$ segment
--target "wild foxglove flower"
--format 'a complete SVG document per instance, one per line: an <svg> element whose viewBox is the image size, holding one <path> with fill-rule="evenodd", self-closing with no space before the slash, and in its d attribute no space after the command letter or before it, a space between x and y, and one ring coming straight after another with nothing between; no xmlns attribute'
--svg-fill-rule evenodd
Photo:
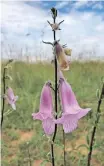
<svg viewBox="0 0 104 166"><path fill-rule="evenodd" d="M79 119L86 115L91 109L90 108L84 109L82 109L79 105L77 101L74 93L71 88L71 87L64 78L60 78L60 86L59 88L61 100L62 110L63 110L62 117L56 120L57 125L58 124L62 124L63 126L64 132L67 133L71 132L77 128L77 124Z"/></svg>
<svg viewBox="0 0 104 166"><path fill-rule="evenodd" d="M40 104L39 112L37 113L33 113L32 115L34 120L37 119L42 121L43 128L45 133L48 135L49 135L53 133L55 128L55 124L53 119L52 110L53 112L52 98L50 84L51 86L50 82L49 82L45 84L43 88L41 93Z"/></svg>
<svg viewBox="0 0 104 166"><path fill-rule="evenodd" d="M7 103L11 105L14 110L16 110L16 107L15 102L17 101L18 97L19 96L15 96L13 91L12 88L8 87L10 88L7 88L7 94L5 98L6 98Z"/></svg>
<svg viewBox="0 0 104 166"><path fill-rule="evenodd" d="M57 59L62 70L69 70L69 62L66 55L64 51L64 48L57 42L59 41L55 41L54 44L54 49Z"/></svg>

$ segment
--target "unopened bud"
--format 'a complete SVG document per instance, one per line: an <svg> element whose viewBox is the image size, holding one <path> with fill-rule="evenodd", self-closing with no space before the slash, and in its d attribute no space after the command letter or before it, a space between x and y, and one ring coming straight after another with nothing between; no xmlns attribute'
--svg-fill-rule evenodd
<svg viewBox="0 0 104 166"><path fill-rule="evenodd" d="M52 9L51 7L52 17L57 17L57 10L53 7Z"/></svg>

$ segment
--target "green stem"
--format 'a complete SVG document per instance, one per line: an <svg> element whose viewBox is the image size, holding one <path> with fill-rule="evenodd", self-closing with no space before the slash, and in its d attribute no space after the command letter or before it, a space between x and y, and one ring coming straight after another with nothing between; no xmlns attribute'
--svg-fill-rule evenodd
<svg viewBox="0 0 104 166"><path fill-rule="evenodd" d="M57 60L55 55L55 110L56 114L55 119L57 119ZM52 166L55 166L54 157L54 146L53 148L54 144L54 143L57 131L57 124L55 124L55 129L54 134L52 139L51 148L51 152L52 162ZM54 38L54 42L56 39L56 34L54 30L53 32ZM55 22L55 16L54 18L54 24Z"/></svg>
<svg viewBox="0 0 104 166"><path fill-rule="evenodd" d="M97 125L99 122L100 117L99 113L101 112L100 108L102 100L104 93L104 82L102 88L102 89L98 103L97 110L97 114L96 112L97 117L95 121L95 124L93 128L91 139L90 145L90 149L88 155L87 166L90 166L91 164L91 160L93 148L93 146L95 138L94 138L96 133Z"/></svg>
<svg viewBox="0 0 104 166"><path fill-rule="evenodd" d="M64 151L64 166L66 166L66 157L65 144L65 133L63 129L63 139Z"/></svg>
<svg viewBox="0 0 104 166"><path fill-rule="evenodd" d="M8 64L12 62L13 60L14 59L10 59L4 67L3 72L3 95L5 95L6 89L6 72L7 68L6 68ZM1 113L1 129L3 124L4 119L4 115L5 105L5 97L3 97L3 101Z"/></svg>

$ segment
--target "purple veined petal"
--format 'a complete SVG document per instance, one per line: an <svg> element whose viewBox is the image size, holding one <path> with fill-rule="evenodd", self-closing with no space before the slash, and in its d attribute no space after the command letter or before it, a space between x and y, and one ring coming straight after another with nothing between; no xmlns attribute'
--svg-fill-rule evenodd
<svg viewBox="0 0 104 166"><path fill-rule="evenodd" d="M38 112L39 113L33 113L32 116L35 121L35 119L43 121L44 119L48 119L46 118L48 117L46 113L42 113Z"/></svg>
<svg viewBox="0 0 104 166"><path fill-rule="evenodd" d="M48 118L48 117L52 117L52 109L53 111L52 100L51 91L50 84L48 83L46 83L43 88L41 93L40 104L39 112L37 113L33 113L32 115L34 119L44 120Z"/></svg>
<svg viewBox="0 0 104 166"><path fill-rule="evenodd" d="M69 133L76 129L77 127L78 120L77 120L76 116L72 115L68 115L67 118L63 124L63 128L65 133ZM69 116L69 117L68 118L68 116ZM71 117L70 118L70 116L71 116Z"/></svg>
<svg viewBox="0 0 104 166"><path fill-rule="evenodd" d="M48 83L46 83L43 88L41 93L40 104L39 112L37 113L33 113L32 115L34 120L35 119L43 120L49 117L52 117L52 113L53 107L52 102L52 98L50 84Z"/></svg>
<svg viewBox="0 0 104 166"><path fill-rule="evenodd" d="M8 98L6 98L8 103L10 104L14 103L18 100L18 96L14 96L14 99L13 97L11 101L10 98L6 97Z"/></svg>
<svg viewBox="0 0 104 166"><path fill-rule="evenodd" d="M73 114L79 113L79 118L83 114L84 117L86 113L87 114L91 109L90 108L84 109L81 108L78 103L75 95L73 91L72 90L71 86L69 85L65 79L61 79L60 82L60 92L61 100L63 108L63 113L66 114L68 113Z"/></svg>
<svg viewBox="0 0 104 166"><path fill-rule="evenodd" d="M15 101L14 100L10 100L7 96L6 100L8 104L10 104L13 109L13 110L17 110L16 109Z"/></svg>
<svg viewBox="0 0 104 166"><path fill-rule="evenodd" d="M55 123L53 119L52 118L48 118L44 120L43 121L42 123L44 131L47 135L50 135L54 132L55 128Z"/></svg>
<svg viewBox="0 0 104 166"><path fill-rule="evenodd" d="M77 101L75 96L72 90L70 85L68 84L66 80L62 79L60 79L60 94L62 106L63 108L63 112L66 113L71 113L72 114L77 113L79 108L80 108Z"/></svg>
<svg viewBox="0 0 104 166"><path fill-rule="evenodd" d="M9 103L11 106L12 103L10 99L9 100L8 96L5 98L8 105Z"/></svg>
<svg viewBox="0 0 104 166"><path fill-rule="evenodd" d="M78 118L79 119L85 116L85 114L86 116L88 112L91 111L91 108L88 108L84 109L80 109L80 110L77 116Z"/></svg>
<svg viewBox="0 0 104 166"><path fill-rule="evenodd" d="M55 123L58 124L62 124L63 126L63 127L65 133L69 133L76 129L77 127L78 120L77 115L78 114L72 115L73 114L69 114L65 115L62 115L62 117L56 120Z"/></svg>
<svg viewBox="0 0 104 166"><path fill-rule="evenodd" d="M14 93L12 89L12 88L9 87L7 90L7 96L9 100L13 100L15 96L14 97Z"/></svg>
<svg viewBox="0 0 104 166"><path fill-rule="evenodd" d="M16 110L16 107L15 102L17 101L18 97L19 96L14 96L14 92L13 92L12 88L9 87L7 90L6 100L8 104L10 104L13 109Z"/></svg>
<svg viewBox="0 0 104 166"><path fill-rule="evenodd" d="M63 130L64 128L65 133L71 132L77 128L77 124L79 119L86 115L91 109L90 108L82 109L79 105L76 99L76 97L70 86L65 79L61 78L60 81L60 88L59 86L61 100L62 108L63 112L62 117L56 120L55 121L56 124L62 124L63 126Z"/></svg>
<svg viewBox="0 0 104 166"><path fill-rule="evenodd" d="M52 114L53 107L52 102L52 98L50 84L49 82L45 84L43 88L41 93L40 104L39 112L37 113L33 113L32 115L34 120L37 119L42 121L43 128L45 133L48 135L52 134L54 132L55 124Z"/></svg>
<svg viewBox="0 0 104 166"><path fill-rule="evenodd" d="M78 120L86 115L91 109L89 108L85 109L79 109L77 113L72 114L68 113L63 113L61 118L60 118L56 120L55 121L56 124L62 124L63 126L64 131L65 133L69 133L76 129L77 127Z"/></svg>

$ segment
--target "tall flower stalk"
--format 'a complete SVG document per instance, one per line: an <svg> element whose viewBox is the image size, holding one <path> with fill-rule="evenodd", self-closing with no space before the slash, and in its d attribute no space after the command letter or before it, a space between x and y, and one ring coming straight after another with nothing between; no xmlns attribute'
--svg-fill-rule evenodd
<svg viewBox="0 0 104 166"><path fill-rule="evenodd" d="M54 41L53 43L49 42L44 42L43 40L43 43L47 44L51 44L53 48L54 59L55 71L55 86L53 89L51 82L48 81L43 87L40 99L40 105L39 112L37 113L33 113L32 115L34 120L37 119L41 121L42 121L42 125L45 133L46 135L50 135L53 134L53 136L51 142L51 152L52 166L55 166L54 146L54 144L57 132L57 125L63 125L63 135L64 155L64 166L66 166L65 151L65 133L69 133L76 129L77 128L79 119L85 116L91 109L89 108L84 109L80 107L78 103L75 95L70 85L65 79L61 71L62 70L66 71L69 70L69 63L67 55L70 56L71 54L71 49L66 49L66 44L64 45L60 45L59 42L61 40L56 40L56 30L60 30L59 26L64 20L57 24L56 21L57 14L57 10L54 8L51 9L53 20L53 24L52 24L48 21L47 21L51 27L53 32ZM61 100L59 102L61 107L60 110L60 112L62 107L62 113L61 117L58 117L58 109L57 105L58 101L58 93ZM55 109L53 114L53 106L52 101L51 88L54 92L55 99L54 103L55 103L54 107ZM55 118L54 116L55 113Z"/></svg>
<svg viewBox="0 0 104 166"><path fill-rule="evenodd" d="M54 8L51 9L53 20L53 24L49 24L51 23L48 21L49 25L51 25L53 31L54 43L53 41L54 44L53 44L49 42L44 42L43 40L43 43L47 44L51 44L54 48L55 41L56 43L56 30L61 30L59 27L59 25L65 20L61 21L58 25L56 22L57 12L58 11ZM54 49L54 57L55 71L55 86L54 90L55 96L55 118L57 121L57 98L58 90L58 86L57 81L58 83L57 70L58 64L57 63L57 59L56 52ZM55 166L54 151L54 143L57 131L57 125L55 122L55 128L53 136L51 143L51 154L52 162L52 166Z"/></svg>
<svg viewBox="0 0 104 166"><path fill-rule="evenodd" d="M54 56L55 58L55 110L56 114L55 117L57 120L57 61L56 56ZM54 134L52 139L51 148L51 153L52 161L52 165L55 166L55 163L54 160L55 162L54 157L54 148L53 150L54 146L53 148L54 144L53 146L54 143L57 131L57 124L55 124L55 129ZM57 10L53 8L52 12L53 16L53 21L55 25L55 23L57 14ZM57 31L53 30L54 42L56 39L56 32Z"/></svg>
<svg viewBox="0 0 104 166"><path fill-rule="evenodd" d="M4 115L5 105L5 97L4 96L6 92L6 79L10 78L8 77L10 76L7 76L8 65L13 61L12 59L8 61L4 67L3 72L3 80L2 78L3 82L3 93L2 104L1 117L1 129L3 124L4 119Z"/></svg>
<svg viewBox="0 0 104 166"><path fill-rule="evenodd" d="M66 150L65 147L66 149L65 144L65 133L63 129L63 140L64 152L64 166L66 166Z"/></svg>
<svg viewBox="0 0 104 166"><path fill-rule="evenodd" d="M101 110L100 108L102 101L102 100L104 96L104 84L103 82L102 90L99 98L98 103L97 109L96 116L95 124L93 128L91 138L90 145L89 150L90 148L88 155L87 166L90 166L91 165L91 161L93 148L95 137L97 126L97 125L99 122Z"/></svg>

